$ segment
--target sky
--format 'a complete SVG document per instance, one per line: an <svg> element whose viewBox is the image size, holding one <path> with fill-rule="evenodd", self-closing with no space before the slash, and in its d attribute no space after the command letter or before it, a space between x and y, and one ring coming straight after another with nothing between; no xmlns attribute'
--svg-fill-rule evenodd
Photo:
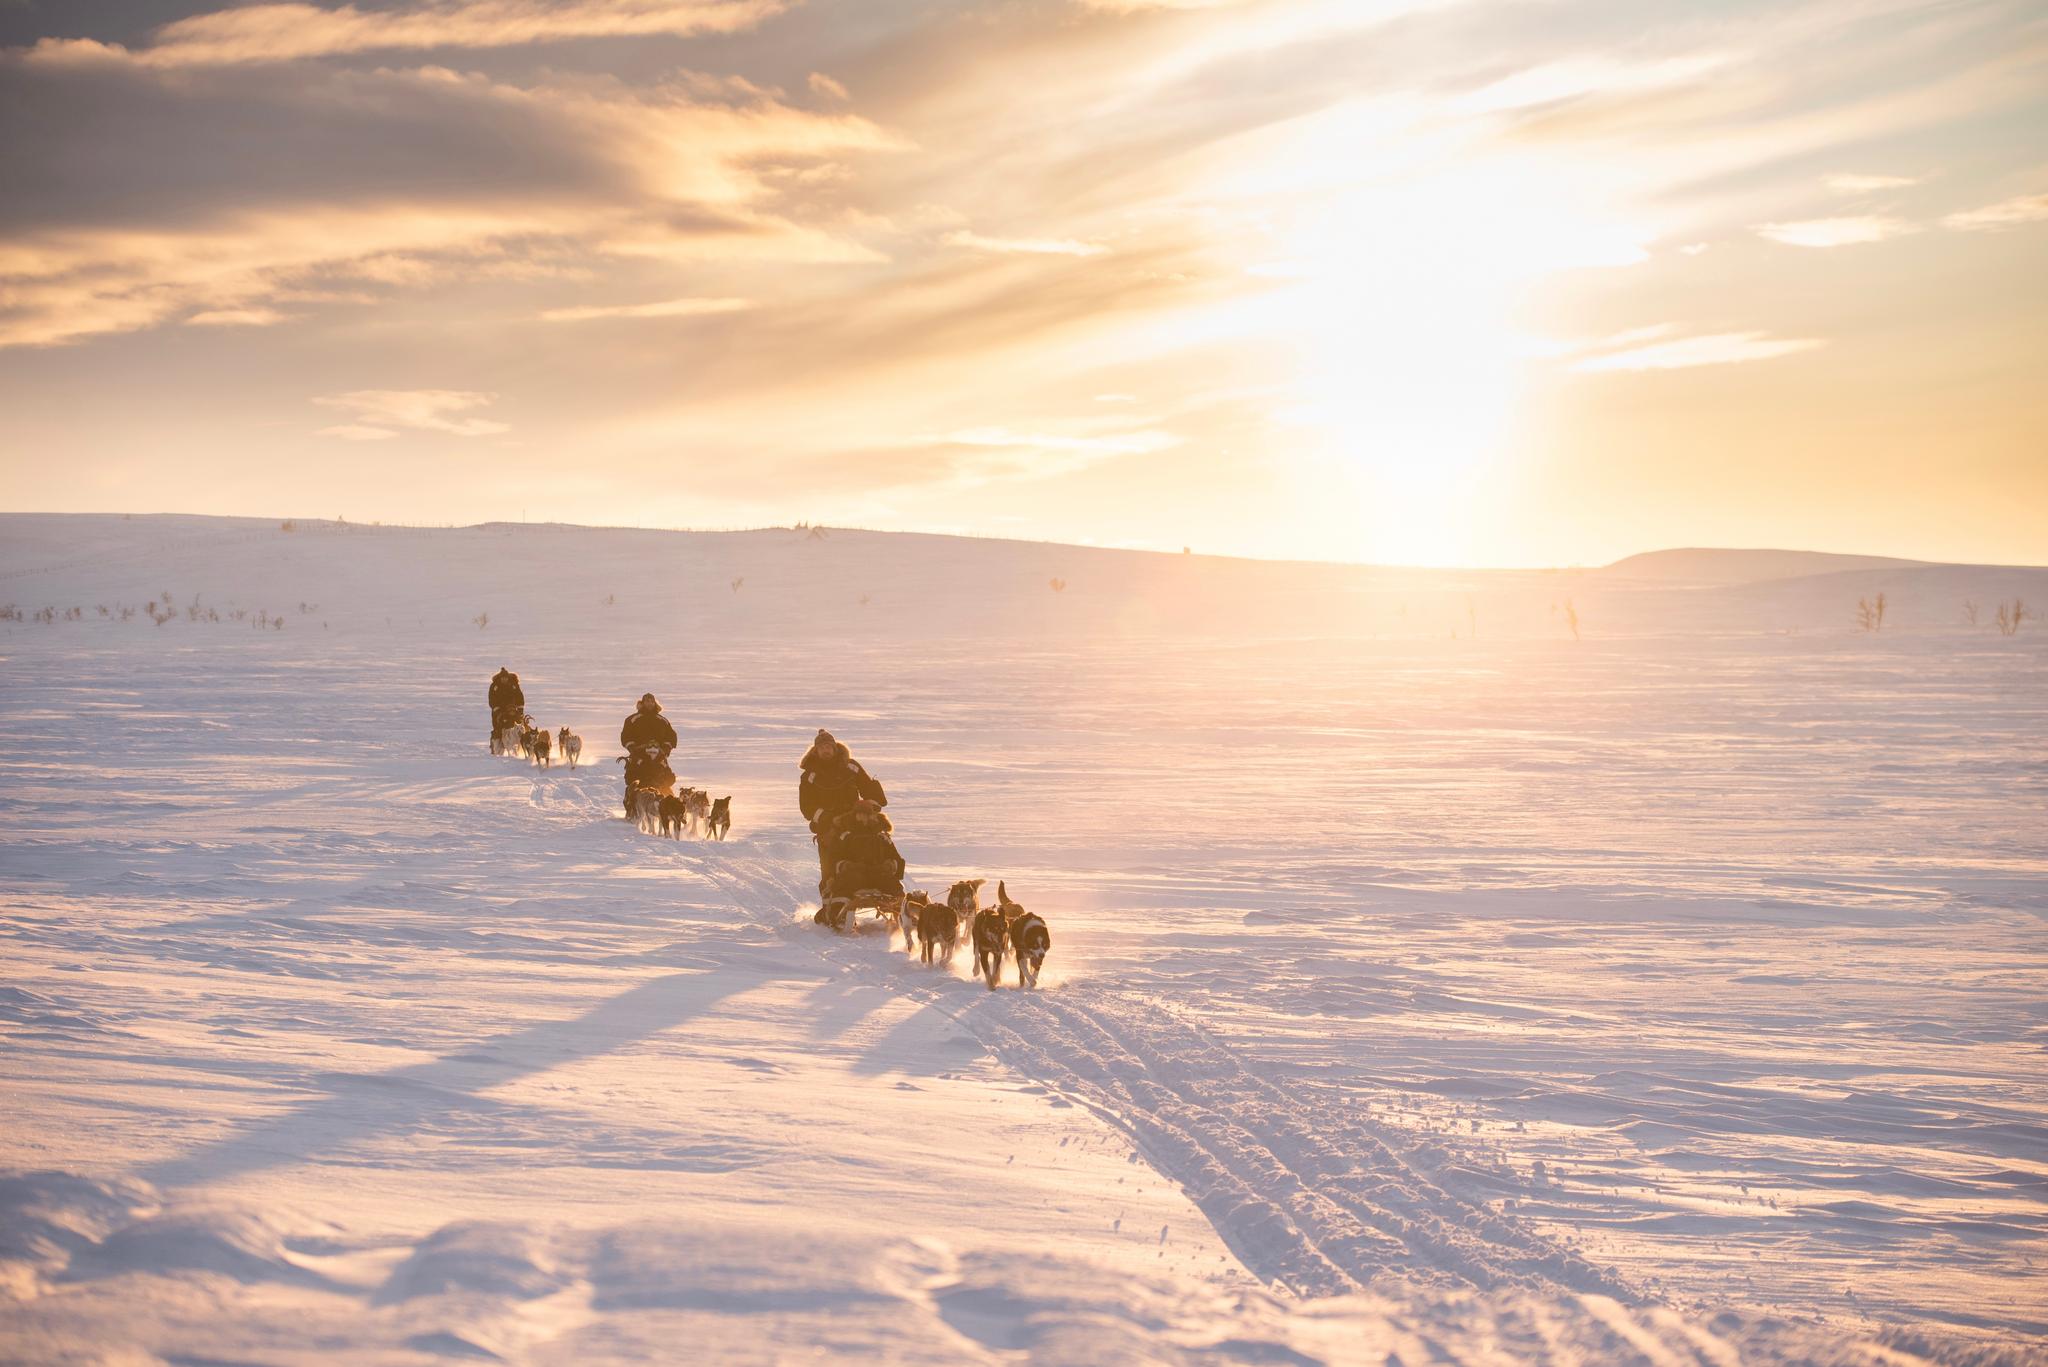
<svg viewBox="0 0 2048 1367"><path fill-rule="evenodd" d="M231 4L162 0L0 0L0 503L13 510L202 512L447 524L511 518L694 528L817 522L1276 557L1469 566L1585 566L1671 545L1781 546L1959 560L2048 563L2048 12L2035 0L489 0Z"/></svg>

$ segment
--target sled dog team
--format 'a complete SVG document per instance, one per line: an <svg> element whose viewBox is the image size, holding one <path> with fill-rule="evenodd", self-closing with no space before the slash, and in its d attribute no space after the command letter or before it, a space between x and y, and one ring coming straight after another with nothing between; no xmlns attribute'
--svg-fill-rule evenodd
<svg viewBox="0 0 2048 1367"><path fill-rule="evenodd" d="M579 764L583 741L565 725L555 735L534 725L532 716L525 711L525 698L517 675L502 667L490 682L487 698L492 717L491 748L493 754L525 758L542 767L550 767L557 752L573 769Z"/></svg>
<svg viewBox="0 0 2048 1367"><path fill-rule="evenodd" d="M633 795L632 819L643 832L676 839L703 835L722 842L729 832L731 821L731 796L711 798L707 789L685 787L672 795L652 788L635 788Z"/></svg>
<svg viewBox="0 0 2048 1367"><path fill-rule="evenodd" d="M991 991L997 986L1006 952L1015 956L1019 987L1036 987L1042 965L1050 947L1050 933L1044 919L1009 898L1005 884L999 879L997 901L993 906L980 907L978 895L985 878L954 882L944 903L934 903L922 892L907 893L900 918L907 953L912 950L913 931L924 963L950 965L964 926L973 946L976 976L985 980Z"/></svg>
<svg viewBox="0 0 2048 1367"><path fill-rule="evenodd" d="M499 755L514 755L531 761L539 767L549 768L557 754L573 768L579 765L583 740L567 726L561 727L557 736L544 729L534 726L530 715L521 713L506 718L493 735L492 752Z"/></svg>
<svg viewBox="0 0 2048 1367"><path fill-rule="evenodd" d="M1051 942L1046 921L1012 900L1000 879L994 906L981 907L978 894L986 879L955 881L943 903L903 887L904 862L889 838L883 790L828 732L820 730L802 765L798 804L819 846L821 867L819 923L850 930L855 906L882 910L903 932L906 953L921 947L923 963L950 965L963 934L973 943L976 976L995 989L1006 954L1016 960L1019 987L1035 987ZM664 761L677 740L651 693L643 697L623 728L626 815L643 832L673 839L702 834L723 841L731 825L731 796L713 799L705 788L674 788L674 775ZM548 768L557 752L575 768L580 760L583 741L564 725L556 736L532 723L517 676L502 668L489 687L493 754L516 755Z"/></svg>

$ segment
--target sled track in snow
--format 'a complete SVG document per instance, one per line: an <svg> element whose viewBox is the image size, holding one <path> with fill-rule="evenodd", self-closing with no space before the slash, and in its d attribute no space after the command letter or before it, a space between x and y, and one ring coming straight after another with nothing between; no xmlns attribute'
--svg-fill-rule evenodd
<svg viewBox="0 0 2048 1367"><path fill-rule="evenodd" d="M1386 1277L1448 1289L1539 1289L1591 1293L1633 1303L1639 1295L1620 1279L1485 1204L1486 1197L1518 1189L1397 1128L1379 1126L1332 1105L1307 1102L1256 1076L1234 1052L1189 1020L1137 998L1089 987L995 994L946 974L907 984L883 965L902 963L901 953L836 955L820 949L842 972L870 978L947 1014L1017 1072L1100 1115L1131 1138L1165 1175L1183 1187L1251 1272L1302 1297L1357 1292ZM699 861L699 868L757 920L815 899L784 860L764 855ZM829 942L841 948L879 948L871 938Z"/></svg>
<svg viewBox="0 0 2048 1367"><path fill-rule="evenodd" d="M1160 1007L1115 993L1078 989L1060 994L1021 996L1007 1021L986 1017L966 1022L1007 1061L1113 1119L1180 1183L1253 1272L1303 1295L1342 1294L1386 1277L1481 1289L1549 1286L1634 1300L1633 1291L1615 1277L1456 1189L1484 1176L1459 1177L1452 1162L1437 1166L1404 1135L1350 1119L1332 1107L1308 1105L1253 1074L1233 1052L1195 1025Z"/></svg>

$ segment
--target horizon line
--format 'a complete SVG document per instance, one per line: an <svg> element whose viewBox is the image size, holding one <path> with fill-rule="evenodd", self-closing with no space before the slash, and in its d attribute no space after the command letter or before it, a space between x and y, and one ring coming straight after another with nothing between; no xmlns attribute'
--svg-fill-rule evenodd
<svg viewBox="0 0 2048 1367"><path fill-rule="evenodd" d="M146 512L63 509L0 509L0 517L197 519L240 522L415 531L474 531L497 527L603 532L650 532L686 535L735 535L813 530L1001 542L1082 550L1283 565L1307 565L1376 570L1423 570L1443 572L1532 573L1602 572L1641 558L1686 554L1791 555L1888 562L1894 568L2048 569L2048 565L2004 561L1934 560L1868 551L1842 551L1800 547L1687 545L1650 547L1598 564L1575 562L1541 565L1368 561L1308 556L1283 557L1173 549L1151 545L1064 540L968 530L895 528L803 521L788 523L718 526L686 526L493 518L475 522L417 522L325 516L219 513L160 510Z"/></svg>

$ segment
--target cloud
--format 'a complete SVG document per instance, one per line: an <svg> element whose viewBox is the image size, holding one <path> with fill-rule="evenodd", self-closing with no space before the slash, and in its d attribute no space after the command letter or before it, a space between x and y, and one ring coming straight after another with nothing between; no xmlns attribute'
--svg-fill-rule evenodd
<svg viewBox="0 0 2048 1367"><path fill-rule="evenodd" d="M1141 431L1104 436L1083 436L1017 432L999 426L961 430L943 436L926 439L934 444L972 447L982 449L1019 449L1068 452L1099 456L1143 453L1167 448L1178 443L1176 438L1159 431Z"/></svg>
<svg viewBox="0 0 2048 1367"><path fill-rule="evenodd" d="M576 306L546 310L540 315L546 321L569 322L611 318L666 318L704 316L736 312L754 307L750 300L738 298L687 297L647 303L600 306Z"/></svg>
<svg viewBox="0 0 2048 1367"><path fill-rule="evenodd" d="M817 95L834 100L844 101L850 98L847 88L839 81L823 73L811 72L807 79L808 88Z"/></svg>
<svg viewBox="0 0 2048 1367"><path fill-rule="evenodd" d="M184 321L186 326L267 326L286 321L292 316L278 310L263 306L211 309L188 316Z"/></svg>
<svg viewBox="0 0 2048 1367"><path fill-rule="evenodd" d="M1141 14L1150 11L1195 10L1216 9L1249 3L1249 0L1075 0L1081 8L1119 15Z"/></svg>
<svg viewBox="0 0 2048 1367"><path fill-rule="evenodd" d="M851 233L831 191L786 182L780 173L901 145L896 137L859 117L800 110L743 86L681 78L648 88L562 77L527 86L444 71L235 69L173 77L141 70L36 71L0 55L0 125L46 129L44 136L0 139L0 182L19 189L0 200L0 346L51 345L156 326L193 313L246 322L281 303L418 291L457 282L586 279L619 258L673 262L875 262L880 256Z"/></svg>
<svg viewBox="0 0 2048 1367"><path fill-rule="evenodd" d="M1872 215L1834 217L1763 225L1756 230L1763 237L1788 245L1820 249L1879 242L1920 232L1918 225L1896 217Z"/></svg>
<svg viewBox="0 0 2048 1367"><path fill-rule="evenodd" d="M818 491L866 492L889 488L975 487L999 482L1053 478L1121 457L1164 451L1180 444L1180 437L1151 428L1098 435L1021 431L1000 427L978 427L921 437L903 443L812 457L799 463L797 473L806 487Z"/></svg>
<svg viewBox="0 0 2048 1367"><path fill-rule="evenodd" d="M2048 193L2012 198L1975 209L1948 214L1941 221L1943 226L1951 230L1966 231L2000 230L2048 220Z"/></svg>
<svg viewBox="0 0 2048 1367"><path fill-rule="evenodd" d="M348 4L328 8L304 3L260 3L191 16L157 28L148 44L132 49L85 39L45 39L29 52L31 60L55 65L129 61L158 69L279 62L384 50L454 48L498 48L593 37L686 36L737 31L754 25L784 8L775 0L445 0L408 9L364 10Z"/></svg>
<svg viewBox="0 0 2048 1367"><path fill-rule="evenodd" d="M1588 356L1577 361L1569 368L1582 373L1656 371L1767 360L1814 349L1824 344L1813 338L1776 338L1754 331L1698 335L1662 340ZM1672 329L1668 324L1610 337L1603 347L1639 338L1664 338Z"/></svg>
<svg viewBox="0 0 2048 1367"><path fill-rule="evenodd" d="M322 429L320 434L355 440L376 440L396 434L389 429L399 428L467 437L496 435L511 430L507 424L489 419L456 415L491 404L497 398L494 394L449 390L359 390L314 398L314 404L352 413L355 423Z"/></svg>
<svg viewBox="0 0 2048 1367"><path fill-rule="evenodd" d="M990 252L1039 255L1094 256L1109 250L1100 244L1069 239L1017 238L991 237L965 230L948 232L942 240L948 245Z"/></svg>
<svg viewBox="0 0 2048 1367"><path fill-rule="evenodd" d="M1851 194L1864 194L1911 187L1919 183L1917 178L1892 175L1835 174L1825 177L1823 183L1829 189L1838 193Z"/></svg>

